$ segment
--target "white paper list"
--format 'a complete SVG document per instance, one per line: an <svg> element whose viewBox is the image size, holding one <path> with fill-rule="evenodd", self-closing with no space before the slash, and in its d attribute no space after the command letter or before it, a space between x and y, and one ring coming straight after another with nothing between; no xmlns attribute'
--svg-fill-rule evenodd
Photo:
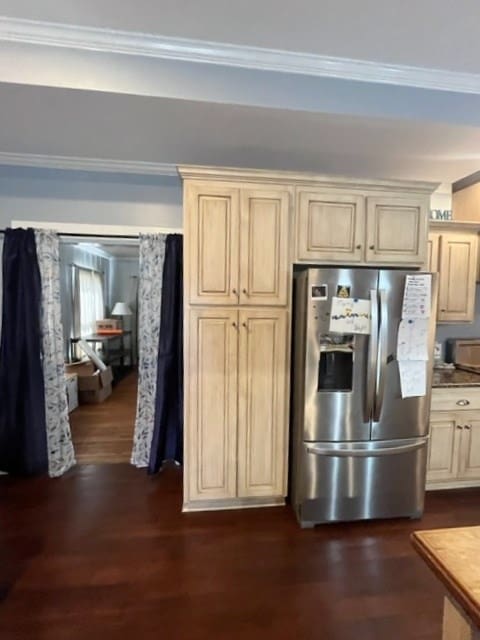
<svg viewBox="0 0 480 640"><path fill-rule="evenodd" d="M400 321L397 340L397 360L402 361L428 361L428 340L429 318L417 318L415 319L403 319Z"/></svg>
<svg viewBox="0 0 480 640"><path fill-rule="evenodd" d="M370 334L370 326L371 304L370 300L364 299L348 298L332 297L332 301L329 330L332 332L343 333L366 334Z"/></svg>
<svg viewBox="0 0 480 640"><path fill-rule="evenodd" d="M426 395L426 361L411 361L405 360L403 361L398 361L400 377L401 393L402 398L422 396Z"/></svg>
<svg viewBox="0 0 480 640"><path fill-rule="evenodd" d="M402 312L402 319L426 318L430 317L431 305L431 274L419 274L415 275L406 275Z"/></svg>

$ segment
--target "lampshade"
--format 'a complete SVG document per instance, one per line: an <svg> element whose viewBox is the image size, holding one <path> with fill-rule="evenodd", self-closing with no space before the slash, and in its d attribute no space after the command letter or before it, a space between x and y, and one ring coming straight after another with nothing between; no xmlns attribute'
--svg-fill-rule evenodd
<svg viewBox="0 0 480 640"><path fill-rule="evenodd" d="M112 316L127 316L132 315L132 311L128 303L124 302L116 302L111 313Z"/></svg>

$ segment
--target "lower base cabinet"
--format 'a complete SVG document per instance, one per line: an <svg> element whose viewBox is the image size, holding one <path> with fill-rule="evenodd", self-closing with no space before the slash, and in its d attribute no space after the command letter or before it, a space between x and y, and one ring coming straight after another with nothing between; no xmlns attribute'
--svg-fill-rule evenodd
<svg viewBox="0 0 480 640"><path fill-rule="evenodd" d="M430 438L427 468L427 489L448 488L480 485L480 418L478 412L466 411L451 412L445 411L432 411L430 422Z"/></svg>
<svg viewBox="0 0 480 640"><path fill-rule="evenodd" d="M285 309L271 308L210 308L190 308L187 343L187 372L185 379L189 381L186 397L185 429L184 510L209 509L282 503L286 494L288 407L288 313Z"/></svg>

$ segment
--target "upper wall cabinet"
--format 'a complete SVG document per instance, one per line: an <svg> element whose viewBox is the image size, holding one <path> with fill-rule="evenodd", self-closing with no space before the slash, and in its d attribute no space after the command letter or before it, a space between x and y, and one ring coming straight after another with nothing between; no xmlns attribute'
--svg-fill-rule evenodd
<svg viewBox="0 0 480 640"><path fill-rule="evenodd" d="M189 270L188 285L188 296L190 304L221 305L274 305L283 306L287 304L289 271L289 223L291 195L288 189L272 187L244 188L226 187L216 182L185 185L185 215L189 218L184 222L189 231L187 250Z"/></svg>
<svg viewBox="0 0 480 640"><path fill-rule="evenodd" d="M317 190L298 188L297 196L296 257L298 261L323 263L421 266L425 260L427 248L428 218L428 197L421 195L404 196L395 193L374 196L321 189Z"/></svg>
<svg viewBox="0 0 480 640"><path fill-rule="evenodd" d="M329 262L362 262L364 255L365 219L365 198L359 195L343 194L335 191L319 190L305 190L299 189L297 193L297 260L312 262L316 261Z"/></svg>
<svg viewBox="0 0 480 640"><path fill-rule="evenodd" d="M432 243L432 258L429 270L439 272L438 314L437 318L438 322L449 323L472 322L474 318L477 262L477 233L451 230L441 233L430 233L430 239ZM438 258L435 265L435 254Z"/></svg>
<svg viewBox="0 0 480 640"><path fill-rule="evenodd" d="M189 218L184 223L189 230L187 242L189 273L186 279L189 289L189 301L193 304L217 304L221 305L238 304L239 288L238 280L239 270L239 226L240 222L239 189L221 186L217 183L186 184L184 193L185 201L184 215Z"/></svg>
<svg viewBox="0 0 480 640"><path fill-rule="evenodd" d="M428 202L424 199L383 196L383 197L367 197L367 242L366 261L372 263L416 264L420 265L424 263L426 254L428 229Z"/></svg>
<svg viewBox="0 0 480 640"><path fill-rule="evenodd" d="M240 242L240 305L287 305L289 269L289 233L290 193L283 189L241 189Z"/></svg>

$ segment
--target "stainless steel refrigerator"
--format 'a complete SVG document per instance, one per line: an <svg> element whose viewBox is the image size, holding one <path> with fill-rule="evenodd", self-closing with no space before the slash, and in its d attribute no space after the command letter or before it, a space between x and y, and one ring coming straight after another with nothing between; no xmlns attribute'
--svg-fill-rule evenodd
<svg viewBox="0 0 480 640"><path fill-rule="evenodd" d="M420 272L389 269L314 268L297 274L295 280L293 362L293 406L291 500L301 527L307 527L326 522L393 517L420 517L423 512L429 424L430 394L435 330L436 275L432 274L431 308L429 321L426 395L402 399L397 358L397 336L401 315L406 275ZM340 295L371 300L370 334L334 333L330 331L330 314L333 296Z"/></svg>

